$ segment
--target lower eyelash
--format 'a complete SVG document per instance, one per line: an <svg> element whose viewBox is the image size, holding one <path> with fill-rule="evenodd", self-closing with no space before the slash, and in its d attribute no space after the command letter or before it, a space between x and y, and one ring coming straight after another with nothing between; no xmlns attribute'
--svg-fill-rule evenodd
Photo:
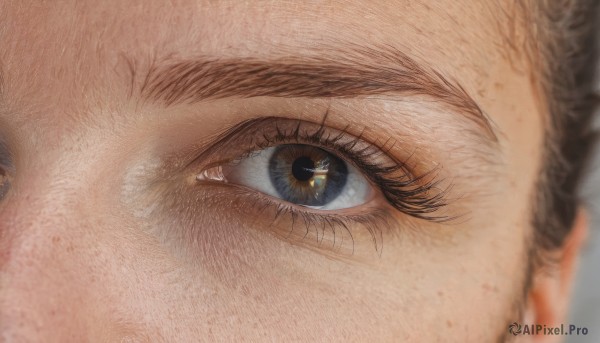
<svg viewBox="0 0 600 343"><path fill-rule="evenodd" d="M322 212L307 211L305 208L280 202L268 196L241 186L208 181L204 186L228 187L227 197L235 196L236 204L228 203L229 210L237 210L242 218L256 218L251 225L264 227L268 231L279 236L283 236L286 240L299 243L316 244L321 250L328 250L343 255L354 255L356 234L363 235L368 232L367 238L378 255L382 255L383 247L383 235L398 229L399 224L387 208L372 208L356 214L330 214ZM227 199L220 199L225 193L217 193L212 196L211 202L229 201ZM310 236L316 238L311 242L307 241Z"/></svg>
<svg viewBox="0 0 600 343"><path fill-rule="evenodd" d="M304 240L311 229L314 228L317 242L322 245L326 232L328 228L333 236L331 250L342 250L344 242L343 235L344 232L350 236L352 246L350 254L354 254L355 246L354 237L352 233L353 229L357 226L369 233L375 251L381 255L383 247L383 230L382 226L386 226L389 231L389 215L382 210L375 211L359 215L345 216L321 214L300 210L288 205L278 204L274 221L275 222L279 217L288 216L292 219L291 232L295 229L294 224L300 219L305 233L301 240ZM341 241L335 239L341 236ZM319 240L319 228L321 231Z"/></svg>

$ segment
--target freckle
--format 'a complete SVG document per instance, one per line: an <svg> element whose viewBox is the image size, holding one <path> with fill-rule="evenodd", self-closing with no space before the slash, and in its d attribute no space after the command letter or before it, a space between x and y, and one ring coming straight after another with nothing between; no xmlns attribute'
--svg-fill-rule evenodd
<svg viewBox="0 0 600 343"><path fill-rule="evenodd" d="M439 297L443 297L444 295L443 291L438 291L437 294Z"/></svg>
<svg viewBox="0 0 600 343"><path fill-rule="evenodd" d="M448 320L446 321L447 327L451 328L453 325L452 321Z"/></svg>
<svg viewBox="0 0 600 343"><path fill-rule="evenodd" d="M499 82L495 82L494 85L495 89L500 90L502 90L504 88L503 84Z"/></svg>
<svg viewBox="0 0 600 343"><path fill-rule="evenodd" d="M59 243L61 239L59 236L55 236L53 237L52 238L52 242L55 244Z"/></svg>

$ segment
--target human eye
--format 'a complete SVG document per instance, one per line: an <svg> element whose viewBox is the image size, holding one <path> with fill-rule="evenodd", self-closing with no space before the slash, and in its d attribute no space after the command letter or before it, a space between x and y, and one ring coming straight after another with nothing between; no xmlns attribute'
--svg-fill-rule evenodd
<svg viewBox="0 0 600 343"><path fill-rule="evenodd" d="M10 183L10 172L12 168L11 165L8 150L5 146L1 140L0 143L0 201L4 198L8 191Z"/></svg>
<svg viewBox="0 0 600 343"><path fill-rule="evenodd" d="M358 206L368 202L374 190L372 186L357 168L338 157L334 153L316 146L304 144L283 144L256 151L236 161L219 167L218 178L224 182L248 187L295 205L324 210L336 210ZM205 180L210 178L210 172L200 174L197 179Z"/></svg>
<svg viewBox="0 0 600 343"><path fill-rule="evenodd" d="M0 165L0 200L2 200L7 192L8 192L9 183L8 178L8 173L2 165Z"/></svg>
<svg viewBox="0 0 600 343"><path fill-rule="evenodd" d="M249 200L259 212L266 212L270 207L275 208L276 218L289 217L287 224L292 225L300 218L306 228L300 236L303 240L309 231L308 226L322 226L321 241L325 235L328 227L335 237L337 230L343 230L351 236L357 227L368 232L375 243L375 248L379 249L382 242L377 242L383 227L389 228L393 212L415 219L430 221L442 221L447 218L438 212L445 204L445 190L438 187L439 181L432 170L419 174L411 169L410 158L403 160L389 156L390 140L385 140L385 144L370 143L359 135L350 134L346 129L340 130L309 122L279 118L263 118L245 122L223 134L218 141L198 158L198 164L202 166L195 176L195 183L200 186L214 184L235 188L234 194L253 194ZM286 226L286 220L278 220L278 226Z"/></svg>

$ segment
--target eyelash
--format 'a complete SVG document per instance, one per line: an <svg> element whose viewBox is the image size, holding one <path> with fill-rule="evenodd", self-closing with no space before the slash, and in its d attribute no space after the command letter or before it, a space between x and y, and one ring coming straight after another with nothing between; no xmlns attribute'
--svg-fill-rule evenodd
<svg viewBox="0 0 600 343"><path fill-rule="evenodd" d="M357 167L374 186L378 189L393 208L412 217L433 222L441 222L451 219L443 215L434 215L437 211L447 205L445 197L449 187L439 191L440 180L434 169L419 175L410 171L406 161L400 161L389 156L389 152L395 144L389 144L390 138L382 145L368 143L362 139L362 134L355 136L348 133L348 127L342 130L331 129L322 124L313 132L303 126L317 125L299 120L290 120L274 117L268 117L243 122L224 133L214 146L200 155L195 161L206 160L207 155L217 155L219 149L233 143L238 143L241 137L252 135L251 131L256 130L255 137L250 140L247 149L235 158L225 161L219 160L204 166L204 170L220 164L233 162L247 157L257 151L280 144L307 144L325 149ZM305 228L304 240L311 226L318 227L317 223L322 223L321 243L325 233L325 227L329 226L334 237L333 248L336 244L335 239L337 229L342 229L349 234L352 240L352 251L354 251L354 240L350 228L358 224L368 231L377 251L381 252L382 244L381 240L383 228L389 229L390 209L374 208L368 212L354 215L344 215L310 210L306 208L264 197L269 204L256 205L262 210L267 206L274 206L275 210L274 222L285 216L289 217L293 226L298 218L302 218ZM282 128L281 122L288 125L288 129ZM316 233L318 242L319 232L317 228ZM269 135L269 131L274 128L274 132ZM385 163L376 160L387 160Z"/></svg>
<svg viewBox="0 0 600 343"><path fill-rule="evenodd" d="M325 126L321 125L317 131L311 134L299 130L302 122L298 121L296 128L291 134L281 130L276 126L277 134L273 139L263 136L266 143L261 149L278 144L289 143L291 138L293 143L307 143L327 149L333 154L340 153L360 170L364 173L367 178L381 191L390 205L400 211L417 218L433 221L444 221L448 217L428 215L445 206L444 197L445 192L438 192L431 196L432 191L437 187L442 180L437 180L432 171L416 176L409 171L405 162L393 160L391 165L387 166L379 165L375 162L371 162L374 156L387 155L392 146L388 149L369 144L362 148L355 147L362 142L361 135L352 139L348 142L339 144L348 135L347 128L341 131L335 136L328 135L324 138Z"/></svg>

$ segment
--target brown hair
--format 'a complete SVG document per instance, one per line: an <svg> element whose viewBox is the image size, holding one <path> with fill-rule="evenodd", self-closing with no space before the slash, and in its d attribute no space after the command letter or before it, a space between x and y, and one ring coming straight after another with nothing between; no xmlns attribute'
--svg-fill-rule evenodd
<svg viewBox="0 0 600 343"><path fill-rule="evenodd" d="M538 191L535 197L533 223L535 230L533 247L539 260L541 253L554 250L562 245L573 224L577 210L581 203L579 188L594 146L596 134L593 128L593 119L598 102L598 95L594 93L595 88L594 75L597 67L598 49L598 0L533 0L529 5L529 13L533 13L533 18L528 23L529 47L537 82L547 110L544 160L538 181Z"/></svg>

